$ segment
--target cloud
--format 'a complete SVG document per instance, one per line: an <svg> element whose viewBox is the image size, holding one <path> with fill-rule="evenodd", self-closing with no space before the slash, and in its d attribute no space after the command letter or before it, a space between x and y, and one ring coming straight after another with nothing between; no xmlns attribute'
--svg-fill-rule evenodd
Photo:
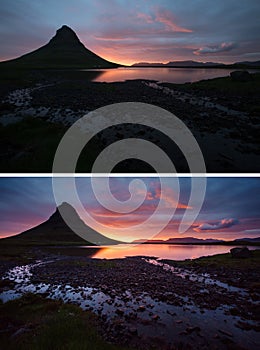
<svg viewBox="0 0 260 350"><path fill-rule="evenodd" d="M168 212L174 208L180 211L192 209L190 206L179 200L174 191L170 186L165 187L163 192L161 189L160 182L156 180L148 180L146 183L148 190L144 193L142 188L137 188L136 192L140 194L145 194L145 200L138 208L133 211L129 210L129 212L124 214L119 212L109 210L105 208L99 203L97 201L85 205L91 215L96 218L98 222L108 227L124 227L129 229L133 226L143 222L153 215L160 201L160 212L156 214L156 221L159 223ZM125 200L129 199L128 183L124 182L123 184L113 180L111 191L114 196L119 200ZM84 221L84 212L82 218Z"/></svg>
<svg viewBox="0 0 260 350"><path fill-rule="evenodd" d="M155 199L159 200L162 199L166 208L172 207L176 207L178 209L192 209L191 207L176 200L176 195L171 187L165 188L164 192L161 191L160 187L155 187L153 193L152 191L148 192L147 197L147 199L151 200L155 200Z"/></svg>
<svg viewBox="0 0 260 350"><path fill-rule="evenodd" d="M196 55L201 55L212 54L217 53L230 51L236 47L237 47L237 44L233 42L224 42L218 45L211 45L202 47L198 49L193 52Z"/></svg>
<svg viewBox="0 0 260 350"><path fill-rule="evenodd" d="M146 22L147 23L154 23L154 21L152 17L152 16L149 15L145 13L139 12L137 14L137 18L141 20Z"/></svg>
<svg viewBox="0 0 260 350"><path fill-rule="evenodd" d="M223 219L223 220L210 224L212 223L203 223L198 226L194 227L194 229L193 230L197 232L208 231L213 231L231 227L239 223L240 222L236 219L232 218L228 219Z"/></svg>
<svg viewBox="0 0 260 350"><path fill-rule="evenodd" d="M165 28L167 31L185 33L189 33L193 32L192 30L182 27L176 24L176 20L174 14L170 11L165 9L159 8L161 9L157 9L156 14L155 21L160 23L164 24Z"/></svg>
<svg viewBox="0 0 260 350"><path fill-rule="evenodd" d="M48 0L42 1L20 0L18 1L2 1L0 7L0 25L1 35L0 39L1 53L0 60L16 57L35 49L44 44L54 35L56 29L63 24L67 24L75 30L84 44L91 50L107 59L112 59L117 62L128 64L140 61L148 61L167 62L173 60L185 60L194 58L194 50L199 55L205 55L211 59L210 55L225 63L241 61L248 52L253 54L246 56L254 60L258 59L260 50L259 31L260 25L259 18L260 0L249 0L242 2L238 6L236 0L219 0L214 3L207 0L190 1L189 7L184 0L166 0L162 1L154 0L144 1L136 0L129 1L123 0L109 0L105 1L79 0L72 4L71 0L56 1ZM228 49L224 45L221 49L221 44L214 48L209 43L222 43L238 42L239 46L236 50L226 51L224 55L217 55L218 50ZM167 49L162 50L161 45L166 45Z"/></svg>
<svg viewBox="0 0 260 350"><path fill-rule="evenodd" d="M248 229L244 231L244 232L248 234L248 233L251 234L260 234L260 228L255 228L257 229Z"/></svg>

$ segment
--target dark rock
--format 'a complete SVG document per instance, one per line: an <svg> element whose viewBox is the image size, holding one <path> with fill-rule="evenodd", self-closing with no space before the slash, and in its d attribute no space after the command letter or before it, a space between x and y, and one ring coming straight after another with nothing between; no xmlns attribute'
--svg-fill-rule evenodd
<svg viewBox="0 0 260 350"><path fill-rule="evenodd" d="M123 315L124 314L124 310L119 308L119 309L116 310L116 313L119 315Z"/></svg>
<svg viewBox="0 0 260 350"><path fill-rule="evenodd" d="M237 327L243 330L248 331L252 329L253 328L251 324L247 322L239 321L238 321L236 325L236 327Z"/></svg>
<svg viewBox="0 0 260 350"><path fill-rule="evenodd" d="M230 252L232 256L232 258L249 258L251 255L251 253L247 247L239 247L235 248L232 248L230 251Z"/></svg>
<svg viewBox="0 0 260 350"><path fill-rule="evenodd" d="M200 327L196 326L194 327L188 327L186 328L186 332L189 334L195 332L200 332L201 331Z"/></svg>
<svg viewBox="0 0 260 350"><path fill-rule="evenodd" d="M29 329L25 327L23 327L19 329L13 334L12 334L11 338L15 338L20 336L29 331Z"/></svg>
<svg viewBox="0 0 260 350"><path fill-rule="evenodd" d="M137 335L138 331L137 333L137 328L135 327L130 327L129 329L129 333L133 335Z"/></svg>
<svg viewBox="0 0 260 350"><path fill-rule="evenodd" d="M137 310L137 311L141 311L142 312L146 310L146 307L144 305L140 305Z"/></svg>
<svg viewBox="0 0 260 350"><path fill-rule="evenodd" d="M6 289L7 290L14 286L14 282L10 280L6 279L2 279L4 280L0 280L0 288Z"/></svg>
<svg viewBox="0 0 260 350"><path fill-rule="evenodd" d="M242 82L247 82L252 80L252 77L248 71L234 71L230 73L231 78L233 81Z"/></svg>
<svg viewBox="0 0 260 350"><path fill-rule="evenodd" d="M158 320L160 318L159 315L153 315L152 318L154 320Z"/></svg>
<svg viewBox="0 0 260 350"><path fill-rule="evenodd" d="M232 337L233 337L233 334L225 330L219 329L219 332L227 336Z"/></svg>

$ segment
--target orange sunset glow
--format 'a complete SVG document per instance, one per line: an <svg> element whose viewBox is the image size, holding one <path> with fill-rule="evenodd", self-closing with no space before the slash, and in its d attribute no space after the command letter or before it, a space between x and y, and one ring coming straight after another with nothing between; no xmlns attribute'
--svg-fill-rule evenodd
<svg viewBox="0 0 260 350"><path fill-rule="evenodd" d="M259 60L259 2L255 0L250 0L250 6L246 1L237 6L223 0L213 3L207 0L195 2L188 6L182 1L174 1L166 0L159 3L155 0L147 1L127 1L123 0L93 1L76 2L72 4L70 0L55 2L48 0L41 4L27 0L23 2L2 2L2 9L3 15L1 20L5 39L1 46L1 59L5 60L20 56L46 43L46 38L50 37L57 28L63 24L67 24L75 30L86 47L107 60L125 65L131 65L137 62L153 62L166 63L170 61L187 60L193 60L199 57L202 62L210 61L228 63L250 60Z"/></svg>
<svg viewBox="0 0 260 350"><path fill-rule="evenodd" d="M78 214L88 226L87 212L94 219L97 224L92 227L108 237L126 242L130 242L140 239L161 239L166 240L170 238L181 237L214 238L226 240L248 237L252 238L260 236L260 224L258 186L257 179L251 178L241 182L239 178L209 178L207 182L207 190L203 205L194 223L189 222L189 229L183 234L179 234L179 226L185 212L192 212L193 208L188 205L190 186L190 180L185 178L180 179L181 196L177 202L177 196L173 189L175 178L167 178L167 185L165 193L161 192L159 179L153 178L143 178L147 191L144 202L135 210L123 214L104 208L97 200L92 190L90 178L78 178L77 183L80 199L84 207L84 211L78 209ZM0 218L1 222L0 235L3 237L19 233L39 224L47 219L55 210L56 204L53 197L50 179L23 179L2 179L0 184L3 204ZM123 203L129 198L128 188L131 178L110 178L111 193ZM165 217L172 212L172 207L176 207L176 211L165 226ZM65 177L61 185L61 191L69 191ZM24 195L29 187L31 192L36 193L33 197ZM160 212L156 211L160 200ZM230 206L229 198L232 198L232 206ZM24 196L21 203L20 195ZM238 187L241 192L236 192Z"/></svg>

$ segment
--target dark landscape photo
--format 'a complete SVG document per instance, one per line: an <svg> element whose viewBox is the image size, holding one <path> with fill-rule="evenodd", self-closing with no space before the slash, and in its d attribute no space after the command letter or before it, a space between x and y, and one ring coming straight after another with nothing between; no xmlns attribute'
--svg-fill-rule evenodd
<svg viewBox="0 0 260 350"><path fill-rule="evenodd" d="M3 0L0 4L0 299L0 350L15 350L256 350L260 348L259 298L260 294L260 159L259 155L260 103L260 1L210 0L132 0L43 0Z"/></svg>
<svg viewBox="0 0 260 350"><path fill-rule="evenodd" d="M198 142L205 160L207 173L236 173L259 172L259 108L260 93L259 0L249 0L242 3L232 0L212 2L207 0L197 0L188 5L182 1L131 1L119 0L97 1L39 1L23 0L18 2L12 1L2 1L0 7L1 20L0 85L0 172L51 172L55 152L62 137L71 125L88 113L98 108L121 102L141 102L158 106L176 115L190 130ZM99 131L85 147L77 166L76 172L91 172L94 161L101 151L115 142L128 138L138 138L146 140L158 146L170 157L178 172L190 172L189 166L175 142L156 129L139 124L122 123ZM128 159L115 166L114 172L151 172L155 170L144 162Z"/></svg>
<svg viewBox="0 0 260 350"><path fill-rule="evenodd" d="M193 223L189 214L186 232L180 233L180 223L186 213L190 213L195 209L190 204L191 178L166 177L163 192L158 177L111 177L109 181L112 195L124 205L129 198L129 183L137 179L135 192L143 195L144 189L140 181L146 186L143 203L133 210L123 213L107 208L100 204L109 197L105 191L97 201L89 176L75 179L82 207L72 202L55 202L51 178L28 177L12 178L1 177L0 182L1 197L0 204L0 330L0 341L2 349L159 349L244 349L251 350L258 349L260 344L259 331L259 253L260 233L259 178L208 178L204 203ZM60 178L60 194L69 193L67 178ZM173 206L177 209L167 224L161 227ZM181 192L179 198L175 189L175 181L180 181ZM87 212L95 222L90 227ZM101 187L103 179L98 177L97 182ZM76 233L69 226L73 223ZM160 211L154 210L161 204ZM151 216L152 222L146 223Z"/></svg>

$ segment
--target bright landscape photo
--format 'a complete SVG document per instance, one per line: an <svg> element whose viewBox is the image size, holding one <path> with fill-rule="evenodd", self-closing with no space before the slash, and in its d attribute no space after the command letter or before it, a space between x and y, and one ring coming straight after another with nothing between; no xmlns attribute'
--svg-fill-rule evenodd
<svg viewBox="0 0 260 350"><path fill-rule="evenodd" d="M144 201L137 209L121 213L106 208L99 203L109 195L104 192L98 201L94 195L90 177L76 178L76 184L83 208L69 202L56 203L53 195L51 178L1 178L1 229L0 233L1 269L1 342L8 348L57 349L64 346L64 339L71 348L98 349L178 349L182 348L193 349L212 347L219 349L257 349L259 336L257 303L259 298L259 226L260 222L259 203L259 178L208 178L205 199L198 216L185 233L179 233L179 226L185 212L194 209L188 204L191 188L191 178L165 177L167 186L161 191L159 177L113 177L109 180L111 193L123 206L130 196L129 185L132 180L140 179L146 186ZM176 207L175 213L164 229L160 229L167 213L172 207ZM63 194L68 192L68 181L61 177L59 190ZM180 181L181 192L178 201L175 186L175 181ZM96 225L89 227L86 212L96 221ZM142 193L143 187L139 185L135 188L136 193ZM153 215L153 222L148 225L145 220ZM160 212L155 211L160 200L162 204ZM102 186L103 178L97 178L97 185ZM70 228L71 222L80 236ZM64 211L69 219L69 223L64 220ZM158 235L151 235L158 227ZM37 316L33 316L34 309Z"/></svg>

